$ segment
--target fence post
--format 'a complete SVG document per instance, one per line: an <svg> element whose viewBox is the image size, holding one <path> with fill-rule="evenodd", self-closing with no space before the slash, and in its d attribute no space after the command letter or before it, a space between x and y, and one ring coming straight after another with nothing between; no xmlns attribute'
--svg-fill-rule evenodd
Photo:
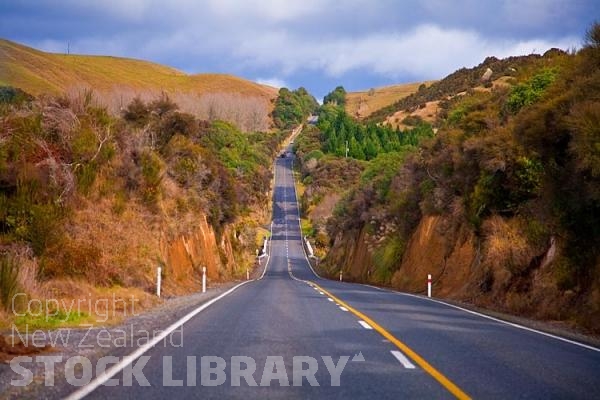
<svg viewBox="0 0 600 400"><path fill-rule="evenodd" d="M429 298L431 298L432 294L432 278L431 274L428 274L427 279L427 293Z"/></svg>
<svg viewBox="0 0 600 400"><path fill-rule="evenodd" d="M156 293L157 297L160 297L161 295L161 275L162 269L159 265L159 267L157 267L157 280Z"/></svg>

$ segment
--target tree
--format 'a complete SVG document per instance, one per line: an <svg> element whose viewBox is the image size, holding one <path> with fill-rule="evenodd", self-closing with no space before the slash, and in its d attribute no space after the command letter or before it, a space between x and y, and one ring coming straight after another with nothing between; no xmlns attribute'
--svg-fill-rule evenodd
<svg viewBox="0 0 600 400"><path fill-rule="evenodd" d="M343 86L338 86L331 92L324 97L324 104L328 104L330 103L342 107L345 105L346 101L346 91Z"/></svg>
<svg viewBox="0 0 600 400"><path fill-rule="evenodd" d="M273 110L272 115L275 125L280 128L290 128L295 125L301 124L307 117L318 109L318 104L314 98L305 88L301 87L293 92L286 88L281 88Z"/></svg>
<svg viewBox="0 0 600 400"><path fill-rule="evenodd" d="M596 22L595 21L586 33L584 41L586 47L596 49L600 49L600 23Z"/></svg>

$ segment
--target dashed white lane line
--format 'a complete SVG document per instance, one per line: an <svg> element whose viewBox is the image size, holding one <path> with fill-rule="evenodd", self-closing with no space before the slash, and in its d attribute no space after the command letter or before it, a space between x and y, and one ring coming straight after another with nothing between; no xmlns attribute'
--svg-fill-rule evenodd
<svg viewBox="0 0 600 400"><path fill-rule="evenodd" d="M348 312L349 311L346 307L340 306L339 308L343 311Z"/></svg>
<svg viewBox="0 0 600 400"><path fill-rule="evenodd" d="M371 330L373 329L369 324L364 321L360 320L358 322L360 325L366 329Z"/></svg>
<svg viewBox="0 0 600 400"><path fill-rule="evenodd" d="M333 302L333 299L329 298L328 297L328 301Z"/></svg>
<svg viewBox="0 0 600 400"><path fill-rule="evenodd" d="M320 295L324 295L324 292L320 291L319 292Z"/></svg>
<svg viewBox="0 0 600 400"><path fill-rule="evenodd" d="M415 365L411 363L409 359L401 352L396 350L392 350L391 353L405 368L410 369L415 369Z"/></svg>

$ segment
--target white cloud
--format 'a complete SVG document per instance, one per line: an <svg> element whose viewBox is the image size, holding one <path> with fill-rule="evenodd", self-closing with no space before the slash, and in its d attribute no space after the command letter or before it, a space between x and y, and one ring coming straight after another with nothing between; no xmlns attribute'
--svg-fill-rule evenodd
<svg viewBox="0 0 600 400"><path fill-rule="evenodd" d="M354 70L366 69L382 76L392 78L405 74L427 78L442 77L460 67L474 65L491 55L499 57L528 54L533 51L542 52L552 47L557 47L566 49L577 45L580 39L569 37L554 41L542 40L508 40L484 38L474 31L441 28L433 25L423 25L405 33L377 33L358 38L337 38L315 42L308 42L299 37L283 32L265 32L239 44L235 56L255 66L278 68L285 76L304 69L315 70L323 70L332 77L337 77Z"/></svg>
<svg viewBox="0 0 600 400"><path fill-rule="evenodd" d="M309 75L317 80L340 78L351 71L389 80L439 78L463 66L473 66L492 54L498 57L544 51L550 47L571 48L580 45L579 34L572 29L557 30L556 20L569 22L571 28L586 0L503 0L493 1L464 0L453 2L441 0L405 0L400 8L395 0L174 0L167 2L159 0L116 0L94 1L60 0L22 0L33 7L42 3L49 16L47 21L43 12L38 17L45 23L30 24L42 33L31 37L27 28L27 43L49 51L65 52L68 40L74 53L103 54L147 59L178 67L189 72L225 70L247 76L262 76L265 82L278 86L287 86L286 81L301 84L300 79ZM6 14L6 23L15 20L10 32L28 25ZM3 24L0 0L0 32Z"/></svg>
<svg viewBox="0 0 600 400"><path fill-rule="evenodd" d="M289 85L282 79L276 77L273 77L269 78L257 78L255 81L260 84L271 86L279 89L280 88L285 87L289 88Z"/></svg>
<svg viewBox="0 0 600 400"><path fill-rule="evenodd" d="M159 59L169 55L185 54L194 59L202 60L203 56L222 54L225 59L243 68L267 71L274 75L261 80L266 84L277 87L288 86L283 79L301 71L313 71L337 78L349 72L363 70L385 78L394 79L408 75L421 79L440 78L463 66L474 66L489 56L504 57L535 52L542 53L552 47L567 49L578 46L580 38L568 37L556 40L536 39L526 40L487 38L473 30L447 29L434 25L422 25L406 32L371 33L360 37L334 36L317 41L306 40L304 36L279 28L259 30L248 27L228 36L212 35L186 26L150 38L141 44L134 36L120 35L98 39L94 38L84 38L71 43L72 52L99 54L127 55L139 58ZM39 44L45 50L64 52L67 44L48 40Z"/></svg>

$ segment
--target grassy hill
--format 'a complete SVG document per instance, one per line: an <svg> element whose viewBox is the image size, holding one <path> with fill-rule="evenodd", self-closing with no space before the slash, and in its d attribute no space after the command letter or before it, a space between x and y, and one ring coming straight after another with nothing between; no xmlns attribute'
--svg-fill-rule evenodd
<svg viewBox="0 0 600 400"><path fill-rule="evenodd" d="M237 93L242 95L255 96L271 99L276 97L277 89L262 85L229 75L221 74L201 74L189 75L173 68L145 61L117 57L55 54L44 52L9 41L0 39L0 84L18 87L34 95L49 93L56 94L87 85L99 91L112 91L117 87L134 90L163 90L171 92L195 92L199 94L209 92Z"/></svg>
<svg viewBox="0 0 600 400"><path fill-rule="evenodd" d="M419 86L423 84L423 82L416 82L414 83L400 84L371 89L366 91L350 92L346 94L346 109L347 113L360 119L367 117L378 110L391 105L404 98L418 91ZM424 82L425 86L430 86L434 81Z"/></svg>

